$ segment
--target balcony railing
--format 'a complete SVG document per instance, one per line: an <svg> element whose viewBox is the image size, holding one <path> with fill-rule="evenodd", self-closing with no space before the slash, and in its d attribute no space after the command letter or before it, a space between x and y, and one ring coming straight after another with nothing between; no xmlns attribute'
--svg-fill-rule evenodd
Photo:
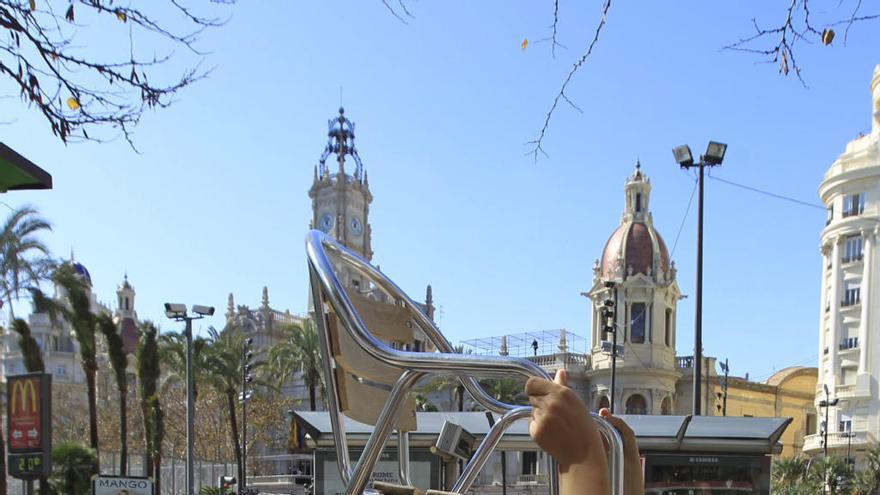
<svg viewBox="0 0 880 495"><path fill-rule="evenodd" d="M590 356L584 354L564 352L566 353L562 353L525 357L539 366L548 367L563 365L590 367Z"/></svg>
<svg viewBox="0 0 880 495"><path fill-rule="evenodd" d="M839 345L839 350L846 350L856 348L858 347L858 337L850 337L842 339Z"/></svg>
<svg viewBox="0 0 880 495"><path fill-rule="evenodd" d="M694 356L678 356L677 359L677 368L694 368Z"/></svg>
<svg viewBox="0 0 880 495"><path fill-rule="evenodd" d="M518 476L516 483L519 484L535 484L542 485L547 484L547 474L523 474Z"/></svg>

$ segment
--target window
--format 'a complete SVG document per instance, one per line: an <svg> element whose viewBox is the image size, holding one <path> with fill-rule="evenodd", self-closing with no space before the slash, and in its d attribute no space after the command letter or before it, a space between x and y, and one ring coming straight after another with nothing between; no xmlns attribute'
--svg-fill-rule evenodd
<svg viewBox="0 0 880 495"><path fill-rule="evenodd" d="M816 415L812 413L807 413L805 417L805 435L811 435L816 433L817 429Z"/></svg>
<svg viewBox="0 0 880 495"><path fill-rule="evenodd" d="M863 249L862 251L863 244L862 237L858 235L846 237L843 262L848 263L862 260L863 254Z"/></svg>
<svg viewBox="0 0 880 495"><path fill-rule="evenodd" d="M124 303L125 309L126 311L130 310L130 305L129 298L125 297L127 298L124 298Z"/></svg>
<svg viewBox="0 0 880 495"><path fill-rule="evenodd" d="M862 214L864 209L864 193L857 193L845 196L844 200L843 217L845 218Z"/></svg>
<svg viewBox="0 0 880 495"><path fill-rule="evenodd" d="M597 407L597 411L606 408L610 409L610 404L608 396L603 396L599 399Z"/></svg>
<svg viewBox="0 0 880 495"><path fill-rule="evenodd" d="M838 432L844 432L848 433L852 431L852 419L851 415L845 414L841 414L838 427Z"/></svg>
<svg viewBox="0 0 880 495"><path fill-rule="evenodd" d="M631 343L645 343L646 327L646 305L643 303L632 303L630 311L631 317L630 325Z"/></svg>
<svg viewBox="0 0 880 495"><path fill-rule="evenodd" d="M533 451L523 451L522 454L522 466L521 475L533 475L537 474L537 452Z"/></svg>
<svg viewBox="0 0 880 495"><path fill-rule="evenodd" d="M641 212L642 210L642 194L637 192L636 196L635 211L637 212Z"/></svg>
<svg viewBox="0 0 880 495"><path fill-rule="evenodd" d="M639 415L647 414L647 404L645 399L642 395L634 394L627 399L626 404L625 410L625 414L641 414Z"/></svg>
<svg viewBox="0 0 880 495"><path fill-rule="evenodd" d="M847 337L842 339L839 345L839 350L846 350L856 348L858 347L858 337Z"/></svg>
<svg viewBox="0 0 880 495"><path fill-rule="evenodd" d="M833 203L827 208L827 212L826 225L830 224L833 219L833 211L834 213Z"/></svg>
<svg viewBox="0 0 880 495"><path fill-rule="evenodd" d="M860 282L845 282L844 300L842 302L842 306L851 306L860 303Z"/></svg>
<svg viewBox="0 0 880 495"><path fill-rule="evenodd" d="M671 399L668 397L666 397L662 400L661 405L661 415L668 415L672 414Z"/></svg>
<svg viewBox="0 0 880 495"><path fill-rule="evenodd" d="M665 314L665 344L668 348L672 346L671 341L671 329L672 313L671 309L667 308Z"/></svg>

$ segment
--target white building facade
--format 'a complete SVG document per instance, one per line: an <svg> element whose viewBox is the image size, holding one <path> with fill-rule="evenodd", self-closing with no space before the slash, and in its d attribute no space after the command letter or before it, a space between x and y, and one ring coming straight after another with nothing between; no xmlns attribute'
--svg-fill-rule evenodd
<svg viewBox="0 0 880 495"><path fill-rule="evenodd" d="M873 119L871 133L852 140L826 173L819 189L819 195L828 212L826 225L821 234L822 282L819 322L819 371L815 402L820 425L818 434L807 437L804 450L813 454L824 450L825 427L828 434L828 449L842 454L849 450L857 452L880 439L880 396L877 389L880 376L880 259L877 246L880 235L880 65L877 65L871 83ZM829 422L825 426L826 411Z"/></svg>

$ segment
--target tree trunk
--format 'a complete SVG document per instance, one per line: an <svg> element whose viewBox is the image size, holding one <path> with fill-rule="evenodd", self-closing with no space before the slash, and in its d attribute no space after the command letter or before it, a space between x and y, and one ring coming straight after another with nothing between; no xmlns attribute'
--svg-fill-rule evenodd
<svg viewBox="0 0 880 495"><path fill-rule="evenodd" d="M128 476L127 465L128 461L127 442L127 387L121 387L120 390L120 444L121 448L120 457L120 476Z"/></svg>
<svg viewBox="0 0 880 495"><path fill-rule="evenodd" d="M145 400L141 402L142 414L144 422L145 467L144 474L146 476L150 476L153 472L152 439L152 428L150 425L149 407Z"/></svg>
<svg viewBox="0 0 880 495"><path fill-rule="evenodd" d="M96 395L96 383L97 363L91 362L85 366L87 385L88 403L89 413L90 445L95 451L97 455L99 451L97 418Z"/></svg>
<svg viewBox="0 0 880 495"><path fill-rule="evenodd" d="M154 458L154 463L153 461L155 471L154 478L154 493L159 494L161 493L161 458L162 460L161 448L155 449Z"/></svg>
<svg viewBox="0 0 880 495"><path fill-rule="evenodd" d="M239 476L239 483L241 483L244 478L242 470L242 453L238 429L237 419L235 405L235 389L229 389L226 391L227 403L229 410L229 414L231 430L230 429L233 443L237 466L237 472Z"/></svg>
<svg viewBox="0 0 880 495"><path fill-rule="evenodd" d="M309 391L310 411L316 411L316 384L312 382L309 385Z"/></svg>

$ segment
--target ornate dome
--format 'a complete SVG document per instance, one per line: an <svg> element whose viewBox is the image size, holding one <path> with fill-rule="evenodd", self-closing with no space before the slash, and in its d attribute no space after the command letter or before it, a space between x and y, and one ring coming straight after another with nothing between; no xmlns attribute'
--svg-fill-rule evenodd
<svg viewBox="0 0 880 495"><path fill-rule="evenodd" d="M610 236L603 251L599 273L603 279L624 279L631 275L642 274L658 279L667 279L670 275L670 263L668 250L660 234L653 228L651 215L648 207L651 187L649 179L640 171L640 164L637 163L635 172L627 179L625 186L626 202L620 226Z"/></svg>
<svg viewBox="0 0 880 495"><path fill-rule="evenodd" d="M661 236L653 227L641 222L626 222L617 228L607 241L601 259L601 276L608 279L617 277L618 269L622 267L621 273L624 278L632 274L642 274L649 275L656 274L659 270L664 274L669 273L670 263L668 250Z"/></svg>
<svg viewBox="0 0 880 495"><path fill-rule="evenodd" d="M67 262L85 281L91 288L92 282L91 277L89 272L85 266L79 262L74 260L71 260Z"/></svg>

